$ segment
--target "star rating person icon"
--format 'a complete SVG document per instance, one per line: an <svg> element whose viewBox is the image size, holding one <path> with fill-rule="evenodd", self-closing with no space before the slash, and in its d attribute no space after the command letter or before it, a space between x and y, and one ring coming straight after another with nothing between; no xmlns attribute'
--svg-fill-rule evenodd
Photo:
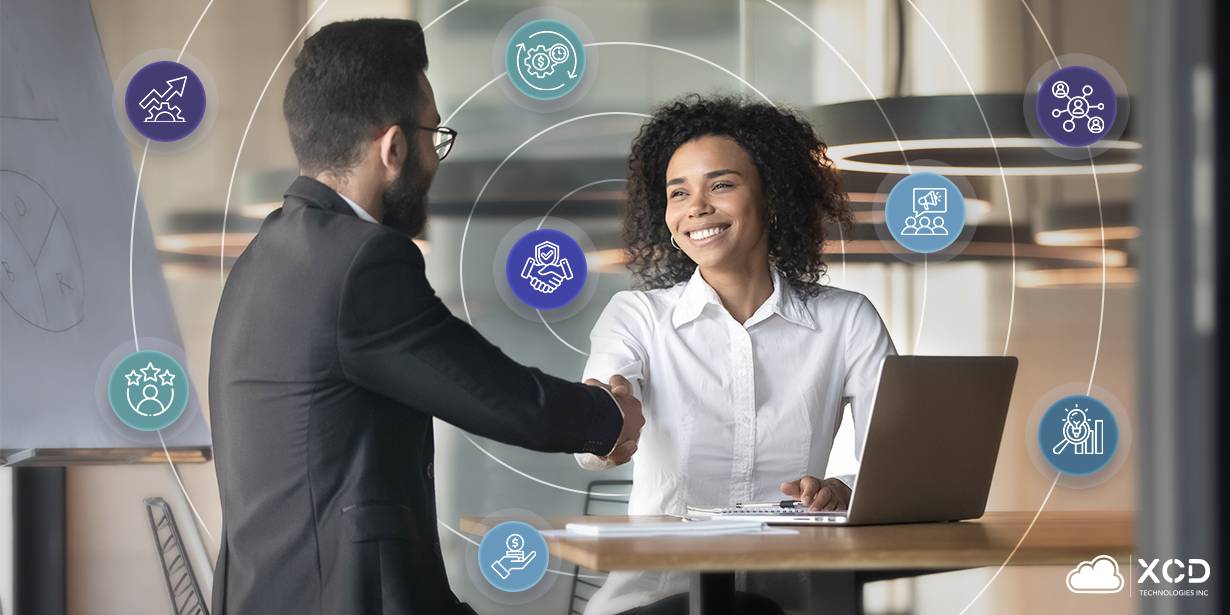
<svg viewBox="0 0 1230 615"><path fill-rule="evenodd" d="M143 381L157 381L157 376L161 370L158 368L153 366L152 362L149 362L146 367L139 370L143 377Z"/></svg>
<svg viewBox="0 0 1230 615"><path fill-rule="evenodd" d="M188 377L182 366L168 354L152 350L139 350L120 360L112 369L107 395L112 410L120 421L129 427L142 431L155 431L167 428L182 416L191 398Z"/></svg>

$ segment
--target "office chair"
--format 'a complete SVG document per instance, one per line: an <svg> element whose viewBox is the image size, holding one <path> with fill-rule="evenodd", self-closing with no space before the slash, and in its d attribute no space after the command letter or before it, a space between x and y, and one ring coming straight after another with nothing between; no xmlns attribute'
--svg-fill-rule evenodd
<svg viewBox="0 0 1230 615"><path fill-rule="evenodd" d="M171 509L161 496L143 499L162 567L162 571L174 610L175 615L209 615L205 599L187 556L186 551Z"/></svg>
<svg viewBox="0 0 1230 615"><path fill-rule="evenodd" d="M588 484L582 512L585 516L603 515L627 515L630 488L633 482L629 480L595 480ZM583 579L580 566L574 565L570 598L565 615L582 615L584 606L602 585L606 574L586 569ZM597 579L592 577L603 577L603 579Z"/></svg>

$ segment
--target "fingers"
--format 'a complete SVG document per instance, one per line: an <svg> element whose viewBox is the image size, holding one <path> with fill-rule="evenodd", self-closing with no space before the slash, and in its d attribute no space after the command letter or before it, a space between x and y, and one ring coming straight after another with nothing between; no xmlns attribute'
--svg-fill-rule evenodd
<svg viewBox="0 0 1230 615"><path fill-rule="evenodd" d="M612 376L609 383L611 392L619 397L630 395L632 391L630 382L622 375L617 374Z"/></svg>
<svg viewBox="0 0 1230 615"><path fill-rule="evenodd" d="M798 499L805 505L810 507L815 497L821 488L821 483L817 478L810 476L806 476L800 480L802 492Z"/></svg>
<svg viewBox="0 0 1230 615"><path fill-rule="evenodd" d="M791 481L783 482L780 488L782 493L797 499L802 493L800 485L800 481Z"/></svg>
<svg viewBox="0 0 1230 615"><path fill-rule="evenodd" d="M606 456L601 458L614 465L621 465L628 462L636 452L638 448L637 440L629 440L618 445Z"/></svg>
<svg viewBox="0 0 1230 615"><path fill-rule="evenodd" d="M611 389L608 385L601 382L592 378L584 380L584 384L599 387L605 390L610 391Z"/></svg>
<svg viewBox="0 0 1230 615"><path fill-rule="evenodd" d="M822 511L829 510L834 498L833 490L828 486L823 486L817 493L809 504L809 510L814 511Z"/></svg>

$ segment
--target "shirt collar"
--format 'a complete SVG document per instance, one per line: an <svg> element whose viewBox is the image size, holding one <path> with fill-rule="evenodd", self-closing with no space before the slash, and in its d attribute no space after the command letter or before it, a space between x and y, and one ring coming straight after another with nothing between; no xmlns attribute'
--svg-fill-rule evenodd
<svg viewBox="0 0 1230 615"><path fill-rule="evenodd" d="M770 271L773 284L773 293L743 326L749 327L765 319L772 314L776 314L789 322L814 330L818 328L813 316L804 303L782 277L774 266ZM712 288L703 278L697 268L686 283L682 293L674 308L672 315L672 325L678 328L698 318L703 312L706 305L713 304L724 310L720 298Z"/></svg>
<svg viewBox="0 0 1230 615"><path fill-rule="evenodd" d="M345 195L338 192L338 194L351 208L360 219L373 223L377 223L379 222L357 203L349 198Z"/></svg>

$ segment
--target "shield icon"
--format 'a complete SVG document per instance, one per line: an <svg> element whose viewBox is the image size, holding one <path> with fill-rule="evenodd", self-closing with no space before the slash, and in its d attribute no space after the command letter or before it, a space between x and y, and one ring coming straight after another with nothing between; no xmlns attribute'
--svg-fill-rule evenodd
<svg viewBox="0 0 1230 615"><path fill-rule="evenodd" d="M552 264L556 262L559 256L559 247L554 243L549 241L545 241L535 246L535 256L539 264Z"/></svg>

